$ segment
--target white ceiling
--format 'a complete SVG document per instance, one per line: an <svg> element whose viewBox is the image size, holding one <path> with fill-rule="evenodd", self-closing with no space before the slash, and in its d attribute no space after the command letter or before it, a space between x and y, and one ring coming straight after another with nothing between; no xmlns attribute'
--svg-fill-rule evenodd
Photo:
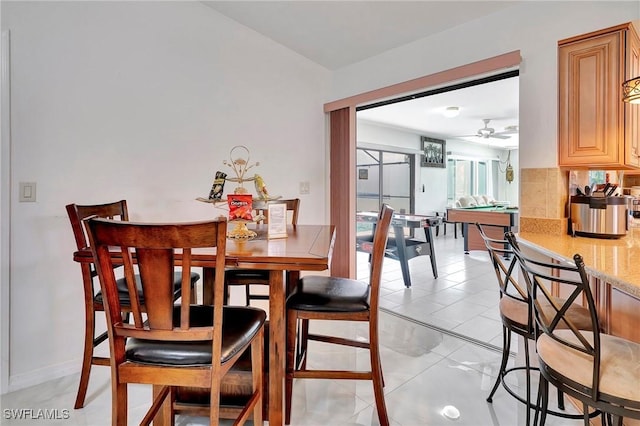
<svg viewBox="0 0 640 426"><path fill-rule="evenodd" d="M331 70L337 69L379 54L385 51L440 32L515 5L515 1L339 1L332 0L315 1L202 1L209 7Z"/></svg>
<svg viewBox="0 0 640 426"><path fill-rule="evenodd" d="M485 127L483 119L490 119L488 127L494 129L496 133L504 132L509 126L519 126L519 114L518 77L513 77L479 85L369 109L358 112L358 119L364 120L418 132L428 136L446 139L456 138L471 142L503 148L518 148L518 134L510 132L501 136L508 136L508 139L486 138L475 136L480 128ZM458 117L448 118L443 116L443 111L452 106L460 108Z"/></svg>
<svg viewBox="0 0 640 426"><path fill-rule="evenodd" d="M203 1L202 3L233 20L273 40L328 69L333 70L358 62L400 46L516 5L516 1L271 1ZM358 118L364 119L445 138L475 134L484 124L482 119L491 119L489 126L498 132L509 126L518 126L518 79L514 78L359 112ZM487 139L472 137L465 140L503 147L518 146L517 133L508 139ZM440 113L446 106L459 106L461 113L457 118L445 119Z"/></svg>

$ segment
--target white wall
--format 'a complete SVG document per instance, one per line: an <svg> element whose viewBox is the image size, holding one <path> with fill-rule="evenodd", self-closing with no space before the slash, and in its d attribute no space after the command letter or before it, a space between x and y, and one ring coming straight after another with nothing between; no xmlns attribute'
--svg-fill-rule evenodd
<svg viewBox="0 0 640 426"><path fill-rule="evenodd" d="M519 149L511 151L510 162L514 171L514 180L510 183L506 181L506 175L503 173L500 174L498 191L498 199L501 200L509 201L511 206L520 206L520 193L519 189L520 185L520 170ZM500 161L507 161L507 153L500 153ZM504 170L506 166L501 164L500 167Z"/></svg>
<svg viewBox="0 0 640 426"><path fill-rule="evenodd" d="M557 167L557 42L561 39L635 20L640 19L640 2L634 1L604 1L590 2L574 1L552 2L520 2L490 16L411 43L337 71L333 75L333 83L330 100L335 100L438 72L519 49L522 57L519 76L520 92L520 166L524 168L537 167Z"/></svg>
<svg viewBox="0 0 640 426"><path fill-rule="evenodd" d="M10 350L9 391L79 370L82 351L83 315L80 267L71 260L75 245L64 207L67 203L87 204L127 199L132 220L203 220L218 215L211 205L195 201L196 196L208 196L215 170L224 170L232 146L242 144L250 148L252 161L261 161L255 171L263 176L272 194L302 198L300 223L325 223L326 168L325 117L322 108L328 89L329 71L222 16L198 2L2 2L2 30L11 30L12 89L11 192ZM18 182L37 181L37 203L17 203ZM298 195L299 181L310 181L311 195Z"/></svg>
<svg viewBox="0 0 640 426"><path fill-rule="evenodd" d="M419 134L406 130L378 124L363 120L357 120L357 146L412 154L416 154L415 178L416 186L415 198L416 202L415 212L429 214L435 211L444 212L447 206L447 168L420 167L421 141L421 136L431 136L427 134ZM449 139L446 143L446 151L451 152L455 155L471 158L501 159L505 160L507 156L507 150L493 148L483 144L469 143L461 140ZM510 201L512 205L518 205L518 195L519 179L517 155L518 149L512 153L512 165L516 171L514 182L507 184L503 174L499 179L499 186L496 191L502 201Z"/></svg>

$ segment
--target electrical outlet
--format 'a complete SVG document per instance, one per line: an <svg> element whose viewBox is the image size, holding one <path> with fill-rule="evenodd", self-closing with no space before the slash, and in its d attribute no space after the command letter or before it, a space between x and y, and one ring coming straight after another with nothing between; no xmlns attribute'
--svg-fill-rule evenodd
<svg viewBox="0 0 640 426"><path fill-rule="evenodd" d="M299 192L301 195L305 195L310 193L310 183L307 181L303 182L300 182L299 187Z"/></svg>

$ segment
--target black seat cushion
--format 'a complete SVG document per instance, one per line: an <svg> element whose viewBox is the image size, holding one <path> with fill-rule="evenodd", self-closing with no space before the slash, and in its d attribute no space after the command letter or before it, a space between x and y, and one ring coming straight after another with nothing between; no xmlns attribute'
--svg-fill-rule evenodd
<svg viewBox="0 0 640 426"><path fill-rule="evenodd" d="M119 293L121 305L126 306L131 306L131 303L127 287L126 280L123 278L119 278L116 283ZM180 295L182 278L180 271L174 274L174 294L177 298ZM144 303L144 295L142 289L142 284L139 275L136 275L136 284L141 302ZM190 273L190 279L192 286L201 278L198 273ZM94 298L95 302L102 304L104 302L102 292L98 291Z"/></svg>
<svg viewBox="0 0 640 426"><path fill-rule="evenodd" d="M251 355L250 351L245 351L238 360L233 366L230 371L251 372ZM264 334L263 349L264 359L263 368L265 372L268 372L269 362L269 321L267 320L264 325Z"/></svg>
<svg viewBox="0 0 640 426"><path fill-rule="evenodd" d="M129 361L149 364L183 366L211 365L212 359L212 341L198 341L194 342L145 340L131 337L126 343L126 357ZM264 310L250 307L230 307L225 306L223 312L223 322L222 363L226 362L246 346L255 335L266 320L266 314ZM213 322L213 307L204 305L190 305L191 327L211 326ZM180 304L174 308L174 326L180 326Z"/></svg>
<svg viewBox="0 0 640 426"><path fill-rule="evenodd" d="M269 271L267 270L236 269L229 269L225 271L225 278L227 281L232 280L248 280L265 281L269 281Z"/></svg>
<svg viewBox="0 0 640 426"><path fill-rule="evenodd" d="M288 298L286 303L287 309L327 312L357 312L369 310L370 306L370 287L368 283L360 281L343 278L320 276L305 276L300 280L299 284Z"/></svg>

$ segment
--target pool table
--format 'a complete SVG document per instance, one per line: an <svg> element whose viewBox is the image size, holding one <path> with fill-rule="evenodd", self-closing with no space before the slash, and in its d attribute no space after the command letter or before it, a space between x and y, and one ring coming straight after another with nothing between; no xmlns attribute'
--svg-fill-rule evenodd
<svg viewBox="0 0 640 426"><path fill-rule="evenodd" d="M462 223L464 236L464 251L468 254L470 250L487 250L482 237L474 224L478 223L482 225L485 232L489 237L497 239L504 239L504 233L510 231L517 232L518 212L518 208L510 208L491 206L480 206L482 207L447 208L447 218L448 222L457 222Z"/></svg>

